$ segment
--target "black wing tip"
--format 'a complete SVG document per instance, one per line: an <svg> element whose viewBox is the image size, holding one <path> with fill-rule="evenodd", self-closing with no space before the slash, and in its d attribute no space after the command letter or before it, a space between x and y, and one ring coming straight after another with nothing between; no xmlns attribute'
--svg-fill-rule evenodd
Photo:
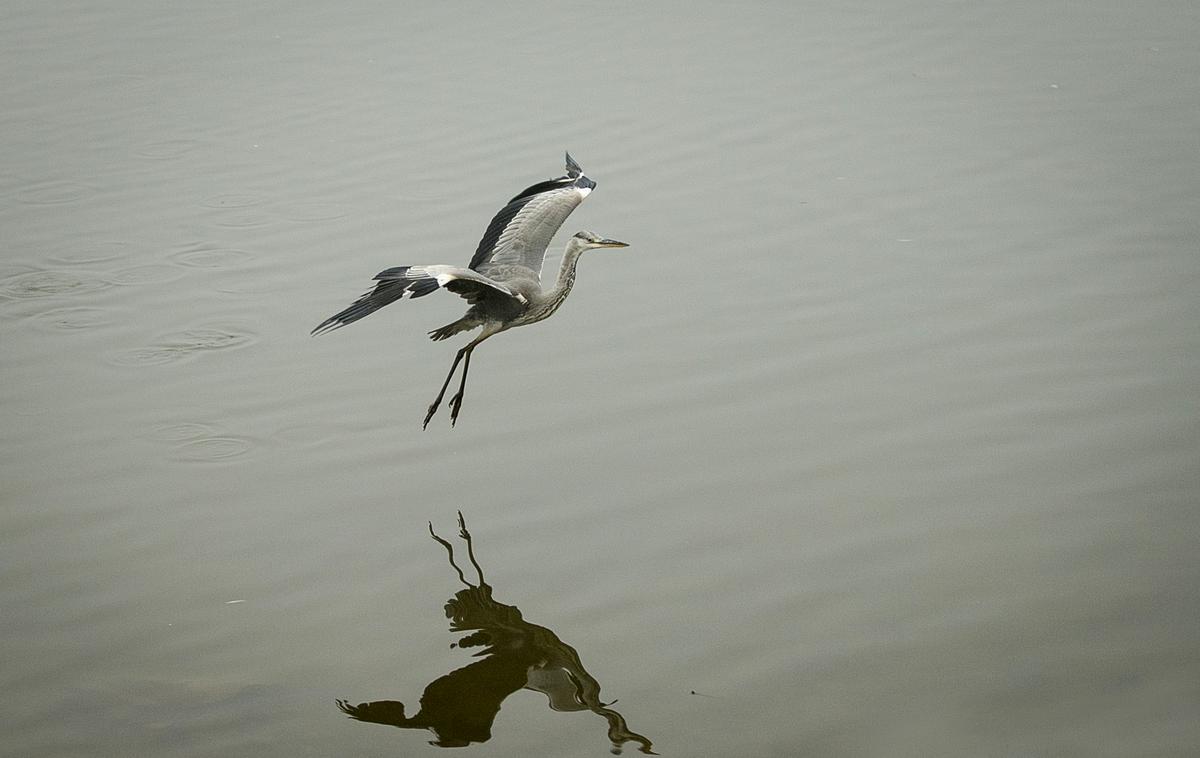
<svg viewBox="0 0 1200 758"><path fill-rule="evenodd" d="M527 187L511 199L499 213L511 210L514 216L519 207L513 208L513 204L518 203L522 204L529 199L545 192L569 186L577 180L570 177L562 177L555 179L547 180Z"/></svg>
<svg viewBox="0 0 1200 758"><path fill-rule="evenodd" d="M345 325L346 322L342 322L336 315L321 323L310 332L310 336L317 336L332 331Z"/></svg>
<svg viewBox="0 0 1200 758"><path fill-rule="evenodd" d="M582 175L582 169L578 163L574 160L568 150L565 154L565 157L567 176L572 179L577 178Z"/></svg>
<svg viewBox="0 0 1200 758"><path fill-rule="evenodd" d="M566 175L536 183L526 188L510 199L501 213L514 203L535 196L544 192L576 184L583 180L582 186L591 188L595 186L593 182L583 175L582 168L571 156L569 152L565 154L566 160Z"/></svg>
<svg viewBox="0 0 1200 758"><path fill-rule="evenodd" d="M372 279L376 281L401 279L412 266L397 266L383 270L376 274Z"/></svg>
<svg viewBox="0 0 1200 758"><path fill-rule="evenodd" d="M322 322L311 332L313 336L333 330L357 321L387 305L408 295L410 299L424 296L439 289L438 281L430 277L410 278L402 275L412 267L404 266L385 270L376 276L378 282L373 289L365 293L351 305Z"/></svg>

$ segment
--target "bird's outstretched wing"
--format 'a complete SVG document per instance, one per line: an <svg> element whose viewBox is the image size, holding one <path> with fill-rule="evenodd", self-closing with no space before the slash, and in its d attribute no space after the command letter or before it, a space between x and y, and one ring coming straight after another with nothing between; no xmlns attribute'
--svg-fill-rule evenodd
<svg viewBox="0 0 1200 758"><path fill-rule="evenodd" d="M539 277L547 248L554 235L570 213L577 207L597 184L583 174L582 169L567 153L566 158L566 175L528 187L508 202L490 222L468 267L486 274L495 265L520 265L532 271L535 277Z"/></svg>
<svg viewBox="0 0 1200 758"><path fill-rule="evenodd" d="M354 322L395 301L404 297L414 298L423 296L443 287L463 297L473 304L488 293L516 299L515 294L505 286L476 271L447 265L426 265L422 266L403 266L386 269L373 277L377 282L373 289L365 293L349 307L325 320L312 331L313 335L330 331Z"/></svg>

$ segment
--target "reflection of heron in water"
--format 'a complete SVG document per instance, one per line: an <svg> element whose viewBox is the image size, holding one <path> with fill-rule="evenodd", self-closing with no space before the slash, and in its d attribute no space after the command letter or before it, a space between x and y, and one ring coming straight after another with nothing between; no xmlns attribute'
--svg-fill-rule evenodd
<svg viewBox="0 0 1200 758"><path fill-rule="evenodd" d="M608 723L607 733L614 753L620 753L625 742L637 742L642 753L653 754L651 740L629 730L623 717L600 700L600 684L584 669L577 652L548 629L525 621L517 607L496 602L473 553L472 539L459 512L460 537L465 540L469 558L478 575L479 586L472 585L455 562L452 545L429 528L431 536L448 550L450 563L467 588L456 593L445 606L451 632L471 632L458 641L458 647L480 647L479 660L436 679L425 688L417 715L407 716L402 702L376 701L354 705L338 699L338 708L356 720L402 727L430 729L437 738L429 744L444 747L460 747L490 739L490 729L504 699L521 688L544 693L555 711L589 710L603 717Z"/></svg>

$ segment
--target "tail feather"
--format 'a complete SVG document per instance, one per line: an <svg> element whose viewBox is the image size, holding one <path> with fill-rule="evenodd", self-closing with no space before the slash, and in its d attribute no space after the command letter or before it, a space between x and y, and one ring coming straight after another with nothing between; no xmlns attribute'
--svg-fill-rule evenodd
<svg viewBox="0 0 1200 758"><path fill-rule="evenodd" d="M438 289L439 285L435 278L423 274L409 273L413 267L403 266L388 269L377 274L374 278L378 282L372 290L364 294L350 306L322 322L311 332L314 335L333 330L354 322L393 302L406 296L413 298L424 296Z"/></svg>
<svg viewBox="0 0 1200 758"><path fill-rule="evenodd" d="M476 328L482 324L481 320L469 313L467 315L456 321L429 332L428 334L431 339L435 341L439 341L444 340L460 332Z"/></svg>

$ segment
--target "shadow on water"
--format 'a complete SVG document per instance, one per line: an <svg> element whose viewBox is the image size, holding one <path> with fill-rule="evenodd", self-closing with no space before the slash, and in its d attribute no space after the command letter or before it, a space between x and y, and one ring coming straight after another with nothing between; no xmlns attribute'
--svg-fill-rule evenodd
<svg viewBox="0 0 1200 758"><path fill-rule="evenodd" d="M620 753L625 742L636 742L641 753L654 754L651 741L629 729L623 716L600 700L600 683L585 670L575 649L558 638L550 629L525 621L518 607L497 602L474 555L471 537L459 512L459 535L465 542L470 562L478 576L478 585L472 585L454 559L454 547L429 527L431 536L448 550L449 562L466 588L456 593L444 606L452 633L469 632L456 643L460 648L480 648L476 661L436 679L425 687L417 714L409 717L402 702L383 700L354 704L338 699L338 708L355 720L401 727L429 729L437 738L429 743L441 747L461 747L490 740L492 724L504 699L521 688L546 694L550 708L556 711L591 711L605 719L613 753Z"/></svg>

